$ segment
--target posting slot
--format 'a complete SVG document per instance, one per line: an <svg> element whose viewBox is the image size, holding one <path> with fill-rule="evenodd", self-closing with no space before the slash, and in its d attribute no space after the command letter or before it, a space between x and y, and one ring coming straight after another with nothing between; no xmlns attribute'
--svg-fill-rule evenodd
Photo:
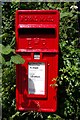
<svg viewBox="0 0 80 120"><path fill-rule="evenodd" d="M54 33L56 32L54 28L19 28L18 33L19 31L19 36L28 37L45 37L43 38L48 37L52 37L50 36L55 37L56 34Z"/></svg>

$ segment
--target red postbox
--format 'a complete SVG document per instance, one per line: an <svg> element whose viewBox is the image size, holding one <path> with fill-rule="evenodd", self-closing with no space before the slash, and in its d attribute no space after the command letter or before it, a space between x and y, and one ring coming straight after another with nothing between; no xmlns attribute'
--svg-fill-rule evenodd
<svg viewBox="0 0 80 120"><path fill-rule="evenodd" d="M57 108L57 89L54 84L53 86L54 87L50 86L55 83L56 83L55 79L58 75L58 48L59 28L59 12L56 10L17 10L16 13L16 27L15 25L16 31L16 52L22 56L25 60L25 62L24 64L16 65L16 104L17 110L28 111L48 112L55 112Z"/></svg>

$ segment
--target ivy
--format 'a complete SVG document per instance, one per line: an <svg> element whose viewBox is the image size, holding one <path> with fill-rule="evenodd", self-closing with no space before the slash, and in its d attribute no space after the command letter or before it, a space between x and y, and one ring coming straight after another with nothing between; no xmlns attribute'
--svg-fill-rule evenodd
<svg viewBox="0 0 80 120"><path fill-rule="evenodd" d="M5 46L7 47L3 46L2 49L2 54L7 55L11 53L12 51L13 53L13 50L10 45Z"/></svg>
<svg viewBox="0 0 80 120"><path fill-rule="evenodd" d="M14 55L16 56L11 56L11 62L12 62L16 64L22 64L26 61L19 55Z"/></svg>

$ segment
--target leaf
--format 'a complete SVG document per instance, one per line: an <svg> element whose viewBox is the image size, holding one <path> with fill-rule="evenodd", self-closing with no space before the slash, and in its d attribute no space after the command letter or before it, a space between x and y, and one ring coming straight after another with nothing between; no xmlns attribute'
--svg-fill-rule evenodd
<svg viewBox="0 0 80 120"><path fill-rule="evenodd" d="M13 116L12 114L11 120L14 120L12 119L16 117L14 116L19 116L20 112L17 111Z"/></svg>
<svg viewBox="0 0 80 120"><path fill-rule="evenodd" d="M1 43L0 45L0 53L2 53L2 49L3 45Z"/></svg>
<svg viewBox="0 0 80 120"><path fill-rule="evenodd" d="M11 62L12 62L16 64L23 64L25 61L21 56L17 54L17 55L11 57Z"/></svg>
<svg viewBox="0 0 80 120"><path fill-rule="evenodd" d="M10 45L6 45L8 46L2 46L2 54L7 55L11 53L12 51L13 53L13 50Z"/></svg>
<svg viewBox="0 0 80 120"><path fill-rule="evenodd" d="M2 37L3 38L4 38L8 36L8 33L3 33L5 34L0 35L0 41Z"/></svg>
<svg viewBox="0 0 80 120"><path fill-rule="evenodd" d="M14 2L20 2L20 0L15 0L17 1L13 0L11 1Z"/></svg>
<svg viewBox="0 0 80 120"><path fill-rule="evenodd" d="M5 60L3 56L2 57L2 64L5 64Z"/></svg>
<svg viewBox="0 0 80 120"><path fill-rule="evenodd" d="M13 46L15 43L15 35L12 39L12 40L10 44L10 46Z"/></svg>
<svg viewBox="0 0 80 120"><path fill-rule="evenodd" d="M4 58L1 54L0 52L0 64L4 63L3 64L5 63L5 59Z"/></svg>
<svg viewBox="0 0 80 120"><path fill-rule="evenodd" d="M60 19L64 18L65 17L72 17L72 13L70 12L71 13L67 12L64 12L60 13Z"/></svg>

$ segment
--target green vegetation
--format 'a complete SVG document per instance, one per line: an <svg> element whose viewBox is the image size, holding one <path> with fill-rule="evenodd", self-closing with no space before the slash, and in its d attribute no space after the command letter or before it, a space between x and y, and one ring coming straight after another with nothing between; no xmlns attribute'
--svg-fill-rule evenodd
<svg viewBox="0 0 80 120"><path fill-rule="evenodd" d="M2 34L0 37L1 39L2 37L2 44L0 41L0 47L2 47L2 51L0 50L2 58L2 61L0 59L0 62L2 62L2 67L3 68L2 73L2 94L3 116L3 120L41 120L56 120L63 119L61 120L68 119L73 119L77 120L80 119L80 49L78 44L79 42L79 38L78 38L80 33L78 31L78 15L80 15L80 14L76 8L76 3L68 3L70 2L62 3L52 3L47 2L47 3L42 2L30 3L31 2L25 3L14 2L12 3L8 2L4 2L2 5ZM16 81L15 64L19 64L24 62L23 58L19 55L16 55L15 50L15 20L14 22L15 16L15 11L18 9L58 9L60 12L60 32L59 45L60 49L59 56L59 69L58 88L58 108L56 113L45 113L27 112L20 112L16 110L15 101L15 93Z"/></svg>

